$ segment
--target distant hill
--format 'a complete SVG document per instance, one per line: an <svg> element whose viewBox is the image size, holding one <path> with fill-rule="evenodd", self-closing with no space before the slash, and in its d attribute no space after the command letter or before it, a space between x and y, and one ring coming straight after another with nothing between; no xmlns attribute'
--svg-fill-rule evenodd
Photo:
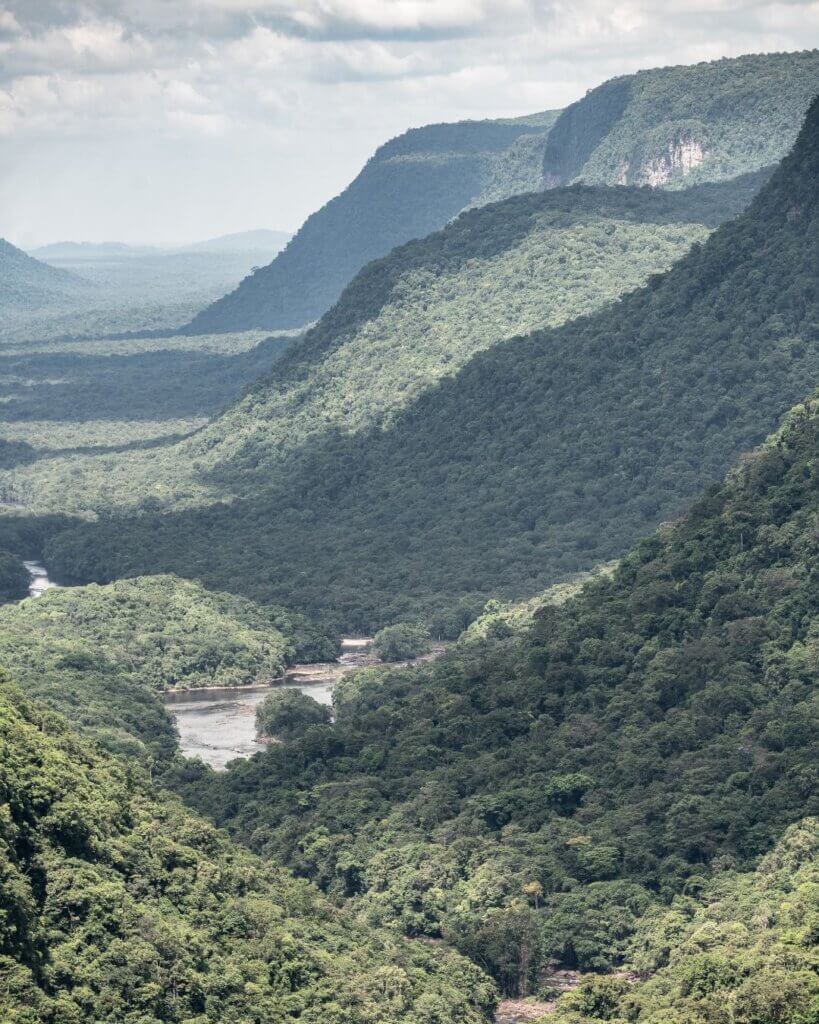
<svg viewBox="0 0 819 1024"><path fill-rule="evenodd" d="M91 283L79 276L62 269L56 268L30 256L4 239L0 239L0 312L32 312L88 294L94 290Z"/></svg>
<svg viewBox="0 0 819 1024"><path fill-rule="evenodd" d="M161 251L155 246L135 246L118 242L104 242L100 243L67 241L62 241L38 247L30 251L30 255L45 261L80 261L116 259L149 255Z"/></svg>
<svg viewBox="0 0 819 1024"><path fill-rule="evenodd" d="M225 235L180 247L179 251L235 252L266 251L273 253L280 251L287 243L292 236L289 232L264 229L257 229Z"/></svg>
<svg viewBox="0 0 819 1024"><path fill-rule="evenodd" d="M657 69L611 80L565 110L514 120L435 125L411 131L381 147L348 188L309 218L280 255L192 320L193 332L300 327L320 317L337 299L344 286L364 264L406 241L440 228L463 208L581 179L592 184L650 184L670 187L729 178L778 162L791 147L807 107L819 87L819 50L726 59L709 64Z"/></svg>
<svg viewBox="0 0 819 1024"><path fill-rule="evenodd" d="M723 180L780 160L792 145L808 105L819 90L819 49L792 53L750 55L694 65L647 70L608 81L562 111L546 142L543 164L544 183L549 186L582 180L590 184L644 184L677 188L696 182Z"/></svg>
<svg viewBox="0 0 819 1024"><path fill-rule="evenodd" d="M292 236L286 232L263 229L234 233L181 246L134 245L118 242L93 243L89 242L63 241L31 249L30 254L40 260L58 262L67 261L89 261L165 255L192 252L228 252L232 253L265 252L277 253Z"/></svg>
<svg viewBox="0 0 819 1024"><path fill-rule="evenodd" d="M556 114L517 120L481 121L431 125L409 131L380 147L352 183L337 197L311 215L275 261L244 280L238 288L200 313L191 324L192 333L240 329L242 324L268 328L294 329L318 318L333 304L346 284L362 266L400 244L440 228L491 185L498 191L497 176L509 150L521 137L537 137L540 145L527 165L536 176L548 127Z"/></svg>
<svg viewBox="0 0 819 1024"><path fill-rule="evenodd" d="M99 334L159 328L170 330L189 321L194 312L238 283L258 266L268 263L282 247L288 236L283 232L259 230L229 235L175 248L133 245L116 242L99 243L64 241L31 250L37 259L61 271L70 271L97 287L82 293L82 301L77 302L74 292L60 292L49 308L49 317L11 325L7 319L2 325L3 331L23 338L68 335Z"/></svg>

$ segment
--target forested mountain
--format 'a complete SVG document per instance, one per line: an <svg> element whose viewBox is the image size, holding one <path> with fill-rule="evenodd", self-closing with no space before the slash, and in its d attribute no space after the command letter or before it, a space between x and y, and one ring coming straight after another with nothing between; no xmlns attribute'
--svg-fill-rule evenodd
<svg viewBox="0 0 819 1024"><path fill-rule="evenodd" d="M520 631L501 619L481 637L467 636L437 663L407 672L367 671L338 686L335 724L314 726L217 777L203 768L179 768L175 784L187 798L264 855L284 860L337 898L352 899L369 920L396 924L410 936L443 937L488 969L507 993L543 990L554 966L590 972L635 971L636 979L615 978L567 1001L579 1019L722 1021L715 1007L726 1000L745 1009L725 1021L802 1021L816 986L808 911L811 851L816 848L816 822L793 832L753 878L740 876L775 845L788 826L819 810L816 768L819 753L815 677L819 652L819 539L815 528L819 509L819 399L795 407L781 430L703 496L682 519L639 544L610 577L602 576L565 604L546 603Z"/></svg>
<svg viewBox="0 0 819 1024"><path fill-rule="evenodd" d="M190 329L196 333L254 328L284 329L299 328L318 318L335 302L344 287L362 266L402 243L440 228L490 185L497 190L506 152L522 136L536 136L542 146L527 166L536 168L552 116L536 115L531 118L432 125L411 130L381 146L350 185L307 220L273 263L248 276L238 288L195 316Z"/></svg>
<svg viewBox="0 0 819 1024"><path fill-rule="evenodd" d="M349 188L310 217L277 260L245 279L239 288L196 316L190 328L196 332L302 326L324 314L359 269L405 241L437 229L466 207L581 179L594 184L646 184L671 186L730 178L778 162L792 145L805 111L819 84L819 50L800 53L750 56L687 67L657 69L608 81L558 116L557 111L511 121L472 122L415 129L381 147Z"/></svg>
<svg viewBox="0 0 819 1024"><path fill-rule="evenodd" d="M479 1024L487 1020L494 1001L492 987L478 969L449 951L404 942L385 931L363 926L290 875L231 846L226 838L164 793L157 792L139 768L105 754L71 732L64 720L25 701L4 676L0 682L0 796L3 806L0 852L0 1015L6 1024L77 1024L124 1020L141 1024L276 1024L297 1019L307 1024L423 1024L435 1020Z"/></svg>
<svg viewBox="0 0 819 1024"><path fill-rule="evenodd" d="M163 467L167 482L185 496L185 475L216 495L239 494L239 500L181 512L110 518L51 537L46 552L59 574L88 580L159 571L200 577L210 584L332 616L344 628L367 628L413 615L447 613L458 598L530 594L564 575L620 554L641 534L685 506L703 486L767 433L819 371L816 289L819 146L819 104L813 105L795 149L743 215L724 225L665 274L597 313L491 346L387 421L355 432L330 408L327 429L305 437L298 448L268 430L270 408L280 399L276 375L183 450L187 456ZM341 413L376 401L353 373L348 393L340 396ZM133 459L106 467L106 488L120 475L134 484L140 471ZM293 387L294 403L309 401L309 390ZM298 347L284 361L298 360Z"/></svg>
<svg viewBox="0 0 819 1024"><path fill-rule="evenodd" d="M17 313L38 311L46 307L58 305L68 300L92 296L94 289L90 282L78 275L49 265L28 255L4 239L0 238L0 303L5 312Z"/></svg>
<svg viewBox="0 0 819 1024"><path fill-rule="evenodd" d="M290 347L293 356L213 428L199 435L187 453L174 450L113 458L114 471L96 465L103 452L60 451L51 429L42 439L45 452L25 452L10 444L0 448L0 465L20 466L3 490L43 508L71 511L138 504L149 491L175 500L188 489L195 490L204 469L219 470L252 430L256 463L225 479L225 495L266 484L285 454L334 428L359 431L387 423L443 377L452 375L476 352L533 328L558 324L602 306L667 268L721 221L743 210L771 172L763 171L722 184L701 186L678 193L633 188L559 189L517 197L468 212L440 232L398 248L359 273L335 307L298 344L279 336L241 355L187 352L180 337L173 351L126 353L119 342L105 359L94 359L86 346L81 356L61 345L48 352L19 353L0 361L0 398L8 390L3 420L82 419L83 414L116 418L176 417L218 411L219 395L227 395ZM146 475L168 474L159 489L148 482ZM16 384L22 375L32 382L23 392ZM26 440L40 436L29 429Z"/></svg>
<svg viewBox="0 0 819 1024"><path fill-rule="evenodd" d="M654 69L608 81L562 112L547 140L543 165L544 184L565 184L579 179L591 184L647 184L678 188L694 182L722 180L780 160L792 145L809 104L819 89L819 49L801 52L751 55L688 66Z"/></svg>

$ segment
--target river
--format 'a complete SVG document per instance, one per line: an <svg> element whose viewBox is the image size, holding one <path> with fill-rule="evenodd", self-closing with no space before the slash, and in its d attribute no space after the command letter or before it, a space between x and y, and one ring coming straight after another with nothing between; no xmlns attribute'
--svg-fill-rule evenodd
<svg viewBox="0 0 819 1024"><path fill-rule="evenodd" d="M23 563L31 578L29 586L29 596L33 598L39 598L46 590L56 586L49 578L47 571L43 565L37 561L28 560Z"/></svg>
<svg viewBox="0 0 819 1024"><path fill-rule="evenodd" d="M288 670L283 681L256 687L216 688L165 693L165 705L172 714L178 732L181 752L188 757L199 757L216 770L223 770L228 762L237 758L248 758L266 746L255 739L255 709L273 688L294 688L311 696L321 704L331 705L334 685L344 675L376 660L367 653L370 639L342 640L342 653L337 662L294 666Z"/></svg>

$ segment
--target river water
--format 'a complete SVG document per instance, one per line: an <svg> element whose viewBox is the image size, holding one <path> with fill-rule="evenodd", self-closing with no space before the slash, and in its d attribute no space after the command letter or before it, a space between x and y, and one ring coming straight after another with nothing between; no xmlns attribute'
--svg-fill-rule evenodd
<svg viewBox="0 0 819 1024"><path fill-rule="evenodd" d="M264 749L264 745L255 739L255 710L272 688L293 688L309 695L323 705L331 705L333 687L342 676L374 660L366 653L369 640L344 640L342 644L342 655L336 663L295 666L289 670L282 682L255 687L205 689L165 693L165 703L174 720L178 732L181 752L188 757L199 757L216 770L223 770L228 762L237 758L246 758Z"/></svg>
<svg viewBox="0 0 819 1024"><path fill-rule="evenodd" d="M41 563L36 561L28 560L23 563L31 578L29 589L29 595L33 598L39 598L46 590L56 586L49 578L47 571Z"/></svg>

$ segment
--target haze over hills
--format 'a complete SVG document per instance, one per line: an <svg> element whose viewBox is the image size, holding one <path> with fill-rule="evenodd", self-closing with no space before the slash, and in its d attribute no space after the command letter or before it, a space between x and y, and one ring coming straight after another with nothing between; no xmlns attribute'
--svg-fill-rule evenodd
<svg viewBox="0 0 819 1024"><path fill-rule="evenodd" d="M288 232L263 229L256 229L226 235L178 246L135 245L118 242L104 242L100 243L67 241L52 243L31 249L29 254L39 259L57 263L74 260L91 260L153 255L163 253L202 251L209 252L276 252L283 248L291 236Z"/></svg>
<svg viewBox="0 0 819 1024"><path fill-rule="evenodd" d="M31 254L48 266L73 273L75 281L86 281L85 289L79 293L74 289L48 292L48 319L35 313L42 308L42 303L6 307L16 314L2 324L2 340L17 341L46 336L95 335L162 328L169 331L190 319L191 313L241 280L257 266L265 264L283 247L289 235L279 231L256 230L218 237L175 248L107 242L99 243L64 241L34 249Z"/></svg>
<svg viewBox="0 0 819 1024"><path fill-rule="evenodd" d="M258 328L297 328L315 320L333 304L348 281L362 266L395 246L441 227L465 207L580 179L597 184L649 184L675 187L696 182L722 180L778 162L791 146L819 79L819 50L792 54L755 55L693 66L657 69L608 81L558 116L558 111L510 122L480 122L415 129L381 147L349 188L308 219L279 258L194 318L190 329L196 332Z"/></svg>
<svg viewBox="0 0 819 1024"><path fill-rule="evenodd" d="M392 339L403 338L405 310L392 304L370 366L356 355L356 322L368 324L381 271L389 282L390 261L366 274L330 316L331 331L318 329L287 353L274 374L201 434L146 461L140 455L35 465L30 476L5 476L49 511L61 511L68 479L80 509L96 508L107 518L50 539L48 557L68 577L103 580L141 572L173 572L334 618L339 627L361 629L418 613L431 617L460 598L474 601L493 593L524 596L565 575L617 555L653 524L680 511L699 489L766 433L819 370L819 352L814 330L819 107L814 105L795 149L743 215L725 224L663 276L600 311L518 338L500 337L447 376L423 369L423 347L400 355L403 377L390 378ZM153 490L203 508L109 520L119 478L121 495L138 479L137 493ZM429 316L430 355L462 317L455 298L442 306L443 329ZM352 337L348 377L322 371L346 360L346 345L334 350L332 341L344 337L345 320ZM384 379L394 388L393 410L384 410ZM486 336L465 334L468 344L485 348ZM603 251L587 245L586 258L597 261ZM310 404L314 385L322 397L314 413ZM403 391L419 394L402 409ZM609 235L616 251L627 236ZM560 282L560 250L552 274ZM437 385L418 389L425 376Z"/></svg>
<svg viewBox="0 0 819 1024"><path fill-rule="evenodd" d="M7 312L34 312L74 300L87 299L92 288L89 282L77 275L50 265L28 255L4 239L0 239L0 301Z"/></svg>
<svg viewBox="0 0 819 1024"><path fill-rule="evenodd" d="M523 136L537 139L529 164L537 164L553 114L545 114L517 120L481 121L431 125L409 131L380 147L347 189L309 217L274 263L249 276L237 289L198 314L191 323L192 332L244 329L243 324L272 329L299 328L318 318L335 302L345 285L362 266L408 240L440 228L494 182L510 148Z"/></svg>

